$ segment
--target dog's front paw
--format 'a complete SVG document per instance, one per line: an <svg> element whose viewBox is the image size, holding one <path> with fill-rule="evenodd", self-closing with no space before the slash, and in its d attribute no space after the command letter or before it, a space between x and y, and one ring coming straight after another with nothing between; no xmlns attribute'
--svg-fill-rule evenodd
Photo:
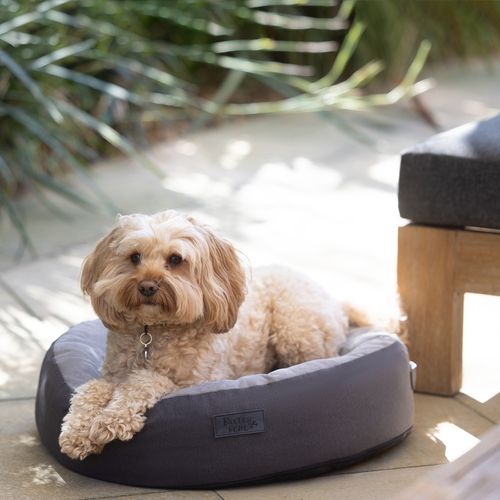
<svg viewBox="0 0 500 500"><path fill-rule="evenodd" d="M66 430L61 432L59 439L59 443L61 451L72 459L84 460L89 454L100 454L104 446L93 442L87 437L77 433Z"/></svg>
<svg viewBox="0 0 500 500"><path fill-rule="evenodd" d="M138 432L143 428L145 419L144 415L133 413L135 414L108 414L104 413L93 421L89 436L91 441L97 444L104 445L116 439L123 441L130 440Z"/></svg>

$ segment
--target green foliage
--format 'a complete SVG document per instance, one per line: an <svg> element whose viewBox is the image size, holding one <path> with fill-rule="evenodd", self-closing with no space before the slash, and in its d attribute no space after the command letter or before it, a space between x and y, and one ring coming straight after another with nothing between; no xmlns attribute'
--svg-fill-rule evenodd
<svg viewBox="0 0 500 500"><path fill-rule="evenodd" d="M362 64L373 59L383 59L387 64L386 81L395 81L401 78L405 71L405 67L421 40L426 39L433 45L429 60L431 63L454 59L465 59L497 54L500 46L500 0L358 0L356 7L356 18L368 27L354 59L355 64Z"/></svg>
<svg viewBox="0 0 500 500"><path fill-rule="evenodd" d="M115 148L154 169L136 149L137 144L145 145L152 126L201 125L216 116L279 112L299 112L327 110L338 108L357 109L368 105L388 104L425 88L414 84L429 48L422 44L406 77L390 94L364 96L357 91L380 73L383 65L375 60L349 71L349 64L364 31L363 23L351 23L354 0L346 0L337 8L333 0L186 0L179 2L156 0L0 0L0 214L6 214L17 228L25 244L31 244L13 198L29 189L53 210L57 211L45 194L47 189L90 210L102 207L113 208L88 175L86 169L88 163ZM67 174L77 175L89 189L78 194L63 180ZM250 97L256 94L264 97L261 103Z"/></svg>

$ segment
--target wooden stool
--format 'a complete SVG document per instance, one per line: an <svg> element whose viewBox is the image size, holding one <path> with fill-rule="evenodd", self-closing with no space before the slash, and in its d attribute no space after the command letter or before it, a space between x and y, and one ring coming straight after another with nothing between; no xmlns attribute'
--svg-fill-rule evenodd
<svg viewBox="0 0 500 500"><path fill-rule="evenodd" d="M435 136L426 142L403 154L401 162L399 190L399 206L401 216L413 222L399 229L398 252L398 284L402 305L408 317L408 333L411 358L418 364L417 391L451 396L460 390L462 379L463 304L465 292L500 295L500 234L493 231L500 229L500 115L487 121L467 125Z"/></svg>

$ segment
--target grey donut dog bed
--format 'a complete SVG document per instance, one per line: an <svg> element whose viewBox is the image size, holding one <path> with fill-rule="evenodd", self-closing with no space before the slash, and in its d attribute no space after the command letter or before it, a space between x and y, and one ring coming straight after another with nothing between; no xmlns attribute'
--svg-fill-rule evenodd
<svg viewBox="0 0 500 500"><path fill-rule="evenodd" d="M112 441L100 455L92 455L81 461L71 459L59 451L58 438L63 417L67 413L71 395L75 388L93 378L98 378L105 350L106 330L99 320L79 324L55 341L47 352L41 370L36 400L36 423L42 442L59 462L71 470L97 479L138 486L173 488L212 488L252 482L308 476L352 464L372 456L404 439L413 425L412 375L405 346L392 334L360 328L352 332L340 356L311 361L269 373L245 376L239 379L208 382L176 391L159 402L148 412L145 427L129 442Z"/></svg>

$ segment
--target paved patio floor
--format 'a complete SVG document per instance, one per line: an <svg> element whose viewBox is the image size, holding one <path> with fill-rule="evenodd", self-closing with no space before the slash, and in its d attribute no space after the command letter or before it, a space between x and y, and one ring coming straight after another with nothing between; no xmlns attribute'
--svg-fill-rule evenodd
<svg viewBox="0 0 500 500"><path fill-rule="evenodd" d="M317 279L336 296L354 299L374 309L384 310L394 299L397 226L402 223L398 215L396 193L399 151L435 133L407 104L389 108L353 114L274 116L237 121L186 136L174 142L155 145L147 154L165 173L163 180L122 157L104 163L93 170L93 177L122 213L155 211L170 208L187 211L218 228L240 248L253 266L276 262L298 268ZM500 420L500 376L497 361L500 343L498 298L466 296L465 378L464 391L453 399L416 394L416 426L406 442L378 457L342 471L307 480L204 492L146 490L101 482L74 474L57 464L40 445L33 419L34 398L41 359L49 344L69 326L95 316L78 289L80 263L95 242L111 226L113 218L105 213L89 214L55 200L68 216L66 222L56 218L33 198L25 198L21 204L39 255L35 260L26 255L13 261L18 248L16 234L3 217L0 221L0 493L2 499L162 498L167 499L388 499L433 468L454 459L476 443L480 435ZM500 64L450 67L429 71L436 79L436 87L422 98L444 129L500 112ZM348 126L356 129L361 139L346 131Z"/></svg>

